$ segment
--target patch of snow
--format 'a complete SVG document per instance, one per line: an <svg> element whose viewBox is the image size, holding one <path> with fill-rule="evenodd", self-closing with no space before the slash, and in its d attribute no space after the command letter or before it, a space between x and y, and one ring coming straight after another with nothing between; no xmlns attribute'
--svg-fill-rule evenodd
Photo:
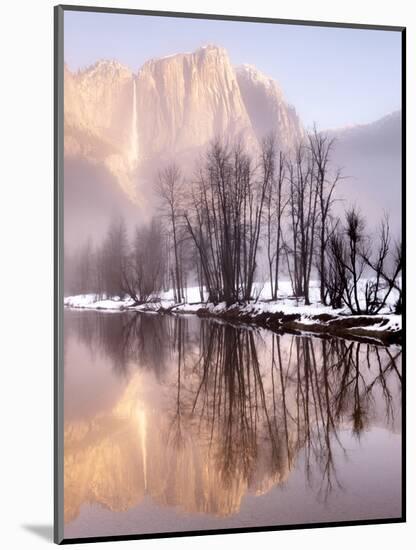
<svg viewBox="0 0 416 550"><path fill-rule="evenodd" d="M271 301L270 287L269 283L254 283L253 294L259 298L243 305L233 305L228 308L225 302L215 305L211 303L201 302L200 290L198 286L190 287L185 290L185 303L175 304L173 290L165 291L158 297L154 296L151 302L134 306L130 298L111 297L111 299L91 294L71 296L64 299L65 307L113 311L118 311L129 308L137 311L156 312L161 309L169 310L173 313L194 313L200 309L204 309L209 313L215 315L234 310L241 316L250 316L254 317L261 314L278 314L288 315L296 314L301 316L296 322L306 325L319 324L326 325L328 321L319 320L315 317L326 313L332 317L349 317L350 313L347 307L335 310L328 306L322 305L319 300L320 292L318 281L311 281L310 290L310 299L311 305L305 305L304 300L293 297L290 281L280 281L279 286L278 297L277 301ZM379 322L372 325L359 327L363 331L398 332L402 327L402 320L400 315L393 314L394 305L398 298L397 291L392 291L385 306L379 315ZM366 281L361 281L360 295L363 296ZM207 294L204 290L204 298L207 299ZM356 320L360 316L354 316Z"/></svg>
<svg viewBox="0 0 416 550"><path fill-rule="evenodd" d="M132 304L132 300L123 300L118 297L114 297L111 299L100 299L96 294L87 294L85 295L77 295L64 298L64 306L73 308L117 310L124 309Z"/></svg>
<svg viewBox="0 0 416 550"><path fill-rule="evenodd" d="M358 328L363 331L381 331L396 332L402 330L402 319L401 315L391 314L389 315L383 315L378 323L370 326L355 327L356 329Z"/></svg>

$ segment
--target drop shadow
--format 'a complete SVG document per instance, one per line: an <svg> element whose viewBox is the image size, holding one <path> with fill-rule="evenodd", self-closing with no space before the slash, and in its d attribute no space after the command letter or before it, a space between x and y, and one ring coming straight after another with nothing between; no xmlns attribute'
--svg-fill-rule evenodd
<svg viewBox="0 0 416 550"><path fill-rule="evenodd" d="M41 538L50 542L53 542L53 526L51 525L22 525L23 528L28 531L36 535Z"/></svg>

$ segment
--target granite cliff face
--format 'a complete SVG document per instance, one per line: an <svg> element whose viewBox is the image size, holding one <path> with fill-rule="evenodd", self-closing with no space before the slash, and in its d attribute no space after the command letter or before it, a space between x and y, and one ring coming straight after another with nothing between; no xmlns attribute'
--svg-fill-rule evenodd
<svg viewBox="0 0 416 550"><path fill-rule="evenodd" d="M271 131L275 132L279 139L279 146L290 151L305 135L294 107L286 103L282 90L275 81L260 72L253 65L244 65L235 69L240 92L253 129L259 141Z"/></svg>
<svg viewBox="0 0 416 550"><path fill-rule="evenodd" d="M107 169L127 196L133 201L136 197L136 192L129 162L128 152L131 136L131 109L133 88L132 84L133 76L129 70L115 61L101 61L84 71L73 74L66 68L64 75L64 149L66 158L77 158L91 162Z"/></svg>
<svg viewBox="0 0 416 550"><path fill-rule="evenodd" d="M125 107L131 100L132 88L131 84L133 76L131 72L120 64L114 61L101 61L84 71L73 74L65 66L65 84L64 113L66 129L66 138L71 138L72 134L71 129L75 133L88 135L108 144L121 151L126 144L129 136L128 119L128 111ZM97 148L87 147L88 140L83 141L79 134L77 139L70 139L65 143L66 151L76 153L78 145L80 151L86 154L97 154Z"/></svg>
<svg viewBox="0 0 416 550"><path fill-rule="evenodd" d="M146 158L162 153L176 153L203 147L215 136L223 136L231 139L244 136L249 145L254 145L255 137L239 88L235 72L224 49L215 47L202 48L191 54L182 54L147 62L140 70L137 77L139 133L140 149Z"/></svg>
<svg viewBox="0 0 416 550"><path fill-rule="evenodd" d="M242 138L248 148L256 151L262 138L270 131L275 131L282 147L291 148L302 135L303 130L294 109L287 104L277 84L252 67L233 68L226 51L218 46L205 46L192 53L180 54L147 61L136 74L115 61L100 61L86 70L73 73L65 68L65 154L67 158L79 157L106 167L132 202L140 202L140 186L137 179L141 169L173 157L188 162L216 136L231 141Z"/></svg>

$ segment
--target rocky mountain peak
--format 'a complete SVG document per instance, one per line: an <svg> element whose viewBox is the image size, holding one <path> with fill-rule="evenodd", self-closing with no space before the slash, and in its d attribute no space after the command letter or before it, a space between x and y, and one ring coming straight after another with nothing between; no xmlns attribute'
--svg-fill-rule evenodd
<svg viewBox="0 0 416 550"><path fill-rule="evenodd" d="M303 130L295 110L286 103L282 91L276 83L253 66L245 65L236 69L232 65L226 50L221 46L207 44L190 53L180 53L147 60L136 74L116 60L102 60L78 73L65 72L65 119L66 131L65 150L68 155L81 157L107 167L117 179L120 186L130 197L134 197L138 179L135 175L145 164L147 169L173 158L191 170L194 158L216 137L232 142L241 137L251 152L256 152L262 139L267 133L275 132L282 148L290 148L301 138Z"/></svg>
<svg viewBox="0 0 416 550"><path fill-rule="evenodd" d="M283 92L276 81L264 74L253 65L246 64L235 68L235 70L241 94L252 124L259 142L267 133L274 132L282 149L292 149L304 136L304 131L296 112L294 108L286 102Z"/></svg>
<svg viewBox="0 0 416 550"><path fill-rule="evenodd" d="M210 58L217 57L224 57L228 59L228 54L225 48L217 45L211 44L206 44L197 49L194 53L194 55L205 58L212 57Z"/></svg>
<svg viewBox="0 0 416 550"><path fill-rule="evenodd" d="M113 59L103 59L105 60L100 60L85 69L85 70L80 73L91 79L104 76L111 77L131 77L132 71L128 67Z"/></svg>
<svg viewBox="0 0 416 550"><path fill-rule="evenodd" d="M250 82L255 86L262 86L267 89L273 92L278 96L280 100L284 99L283 93L277 82L262 72L253 65L249 64L243 64L235 68L237 74L240 79L244 79Z"/></svg>

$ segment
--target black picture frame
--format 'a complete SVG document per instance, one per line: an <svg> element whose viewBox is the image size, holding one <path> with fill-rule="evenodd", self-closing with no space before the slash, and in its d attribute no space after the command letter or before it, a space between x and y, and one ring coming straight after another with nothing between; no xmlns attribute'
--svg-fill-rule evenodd
<svg viewBox="0 0 416 550"><path fill-rule="evenodd" d="M69 5L56 5L54 9L54 542L58 544L73 544L97 542L197 536L206 535L272 531L396 523L406 522L406 31L406 27L304 20L299 20L200 13L189 13L122 8ZM147 534L104 536L65 539L63 535L63 398L63 228L63 143L64 137L63 118L64 26L64 13L69 11L123 14L129 14L135 16L154 16L172 18L200 19L262 23L373 30L398 32L401 36L401 59L402 141L401 224L403 243L403 268L402 272L403 304L403 366L402 385L403 389L402 410L402 514L397 518L326 522L239 528L216 529L201 531L162 532Z"/></svg>

